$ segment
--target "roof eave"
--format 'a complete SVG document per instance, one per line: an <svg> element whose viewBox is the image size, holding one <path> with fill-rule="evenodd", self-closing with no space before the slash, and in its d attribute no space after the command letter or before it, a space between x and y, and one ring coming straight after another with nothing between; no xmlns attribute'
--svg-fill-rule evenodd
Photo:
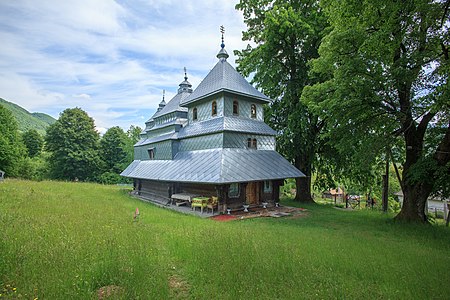
<svg viewBox="0 0 450 300"><path fill-rule="evenodd" d="M212 92L193 99L186 102L180 103L180 106L185 107L194 102L205 99L206 98L222 92L227 92L229 93L256 99L262 102L269 103L273 102L274 101L267 97L261 97L245 93L224 88L222 88Z"/></svg>

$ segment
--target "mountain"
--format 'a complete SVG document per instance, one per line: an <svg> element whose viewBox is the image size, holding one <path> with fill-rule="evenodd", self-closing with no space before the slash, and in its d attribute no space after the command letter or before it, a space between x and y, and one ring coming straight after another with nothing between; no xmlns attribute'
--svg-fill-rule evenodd
<svg viewBox="0 0 450 300"><path fill-rule="evenodd" d="M52 117L46 114L42 113L31 113L26 110L18 105L7 101L1 98L0 99L0 104L11 111L13 115L16 119L18 123L19 129L22 133L30 129L35 129L41 134L45 134L47 127L57 121Z"/></svg>

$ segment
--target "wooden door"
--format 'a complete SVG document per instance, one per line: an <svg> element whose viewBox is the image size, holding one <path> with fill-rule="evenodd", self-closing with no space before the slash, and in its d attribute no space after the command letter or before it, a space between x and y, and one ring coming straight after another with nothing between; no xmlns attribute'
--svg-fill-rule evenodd
<svg viewBox="0 0 450 300"><path fill-rule="evenodd" d="M259 204L260 201L259 196L259 183L257 182L250 182L247 184L246 191L246 200L247 204Z"/></svg>

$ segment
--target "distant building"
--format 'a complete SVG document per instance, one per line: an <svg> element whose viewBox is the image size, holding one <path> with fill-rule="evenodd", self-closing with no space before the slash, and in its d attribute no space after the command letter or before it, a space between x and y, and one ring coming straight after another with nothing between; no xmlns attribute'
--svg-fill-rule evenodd
<svg viewBox="0 0 450 300"><path fill-rule="evenodd" d="M185 72L184 80L179 85L178 93L166 104L164 97L157 111L148 121L139 141L134 147L135 160L122 172L122 176L133 178L136 192L142 196L158 200L167 200L174 194L182 194L212 197L218 197L219 211L223 211L227 208L238 208L245 204L257 206L264 202L272 204L279 201L279 189L286 178L304 177L303 173L290 164L287 160L275 151L275 140L276 132L263 122L263 105L272 102L269 98L250 85L227 61L228 55L225 49L222 36L221 48L217 56L218 62L194 91Z"/></svg>
<svg viewBox="0 0 450 300"><path fill-rule="evenodd" d="M343 200L344 194L342 189L338 187L337 189L331 189L322 193L322 197L324 198L331 199L335 199L333 200L339 199Z"/></svg>

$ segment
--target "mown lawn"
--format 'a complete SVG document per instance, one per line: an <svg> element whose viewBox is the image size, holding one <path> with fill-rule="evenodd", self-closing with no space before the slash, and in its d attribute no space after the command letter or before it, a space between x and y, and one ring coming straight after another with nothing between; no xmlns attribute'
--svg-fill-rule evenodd
<svg viewBox="0 0 450 300"><path fill-rule="evenodd" d="M133 199L122 188L94 184L53 182L29 182L9 179L0 184L0 299L97 299L99 288L113 285L119 299L309 299L337 299L448 299L450 295L450 229L442 226L419 226L393 223L390 216L370 211L345 211L317 205L306 206L308 213L299 218L249 219L224 223L181 214ZM132 222L132 214L137 206L141 214L139 222Z"/></svg>

